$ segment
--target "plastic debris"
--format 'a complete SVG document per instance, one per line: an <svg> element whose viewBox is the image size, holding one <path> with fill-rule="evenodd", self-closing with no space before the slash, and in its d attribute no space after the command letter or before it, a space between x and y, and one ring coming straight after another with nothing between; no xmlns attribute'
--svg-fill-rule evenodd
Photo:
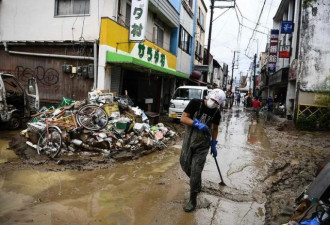
<svg viewBox="0 0 330 225"><path fill-rule="evenodd" d="M88 156L102 155L106 157L112 157L116 152L123 151L131 152L138 155L141 151L155 149L163 149L167 147L165 143L176 134L161 123L151 126L150 127L147 115L138 107L133 107L133 103L128 96L115 97L113 93L111 93L107 90L88 92L88 100L78 101L64 97L58 107L43 107L27 124L27 129L20 134L26 137L26 144L38 150L44 150L38 144L40 140L40 135L48 131L49 127L54 127L58 130L61 137L61 150L64 154L71 155L78 154ZM80 117L79 110L88 104L96 105L97 112L90 117ZM87 128L81 124L91 122L103 128L98 129ZM43 139L48 141L56 147L56 142L52 143L52 140ZM100 117L106 113L107 117ZM100 107L105 111L99 110ZM48 138L52 138L51 134Z"/></svg>

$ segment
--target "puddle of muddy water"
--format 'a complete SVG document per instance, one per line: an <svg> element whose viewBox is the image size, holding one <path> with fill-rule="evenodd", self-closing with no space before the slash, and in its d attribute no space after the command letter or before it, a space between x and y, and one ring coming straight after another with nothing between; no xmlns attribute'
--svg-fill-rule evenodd
<svg viewBox="0 0 330 225"><path fill-rule="evenodd" d="M242 107L233 107L233 109L226 112L222 117L218 138L218 155L217 159L219 163L220 169L225 182L229 186L244 191L250 191L258 185L258 180L261 176L260 171L264 171L264 163L263 154L270 151L270 145L262 126L261 122L255 124L251 123L250 112L246 112ZM206 181L216 182L220 183L220 180L213 157L209 155L204 169L203 176Z"/></svg>
<svg viewBox="0 0 330 225"><path fill-rule="evenodd" d="M195 224L195 217L184 213L182 209L187 188L186 182L182 179L178 179L178 174L179 169L178 164L180 149L174 148L162 152L158 152L142 158L138 160L116 165L106 170L84 171L44 172L33 170L6 171L0 175L0 224L23 224L29 222L35 224L141 224L176 224L176 221L182 221L182 224Z"/></svg>
<svg viewBox="0 0 330 225"><path fill-rule="evenodd" d="M234 111L228 111L223 115L218 140L218 161L222 175L227 186L223 189L218 186L221 198L204 193L198 197L202 204L195 213L189 214L183 212L182 208L186 202L189 194L188 181L179 166L180 145L168 150L151 154L137 160L115 165L111 168L103 170L85 171L43 172L32 170L8 171L0 175L0 224L23 224L28 222L38 224L172 224L263 224L264 218L264 204L254 202L251 196L243 197L258 185L259 171L263 169L262 151L269 151L269 143L263 131L261 124L252 124L243 108L238 108ZM203 173L203 186L208 190L209 184L216 185L221 181L213 159L209 154ZM232 193L234 189L243 198L230 197L223 193Z"/></svg>

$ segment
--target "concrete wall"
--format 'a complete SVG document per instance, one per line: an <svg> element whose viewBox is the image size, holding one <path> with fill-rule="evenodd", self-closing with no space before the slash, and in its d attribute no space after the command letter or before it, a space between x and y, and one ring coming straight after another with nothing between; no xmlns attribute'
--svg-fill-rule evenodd
<svg viewBox="0 0 330 225"><path fill-rule="evenodd" d="M190 74L191 72L191 55L190 55L178 48L177 66L177 70L184 73ZM193 29L194 23L193 18L191 18L186 10L183 6L181 6L180 19L180 25L185 28L185 29L193 38ZM192 9L193 10L194 10L196 2L195 0ZM192 42L191 45L194 45ZM194 54L192 51L191 54Z"/></svg>
<svg viewBox="0 0 330 225"><path fill-rule="evenodd" d="M190 66L191 64L191 56L185 52L183 51L179 48L178 50L177 63L177 71L183 72L184 73L189 74L191 73L190 69L191 70Z"/></svg>
<svg viewBox="0 0 330 225"><path fill-rule="evenodd" d="M205 44L205 31L206 27L207 13L202 2L202 0L197 0L197 7L196 16L198 19L199 8L201 9L204 15L204 24L203 22L202 27L196 22L195 40L194 44L195 46L195 52L196 50L196 41L198 41L202 46L201 55L203 59L204 51L203 51ZM194 65L202 65L203 63L203 61L199 62L199 61L195 59L194 61Z"/></svg>
<svg viewBox="0 0 330 225"><path fill-rule="evenodd" d="M313 3L314 7L309 7L302 10L301 38L299 64L300 68L299 73L301 81L301 89L307 91L326 90L330 91L330 41L329 37L330 33L330 27L329 23L330 19L330 2L327 0L318 0L317 3ZM303 100L299 99L300 103Z"/></svg>
<svg viewBox="0 0 330 225"><path fill-rule="evenodd" d="M59 17L55 16L55 0L2 0L0 3L0 41L13 41L36 40L44 41L63 40L78 40L82 35L85 40L93 40L98 39L99 33L100 17L103 16L112 18L116 18L116 7L112 7L117 5L116 0L108 0L90 1L90 14L85 16L63 16ZM83 36L82 33L82 27L83 29Z"/></svg>

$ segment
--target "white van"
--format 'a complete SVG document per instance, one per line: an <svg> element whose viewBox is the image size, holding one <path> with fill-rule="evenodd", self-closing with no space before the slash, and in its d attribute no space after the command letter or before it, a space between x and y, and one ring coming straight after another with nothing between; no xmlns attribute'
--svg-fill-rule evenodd
<svg viewBox="0 0 330 225"><path fill-rule="evenodd" d="M195 98L200 99L206 99L204 98L208 95L209 89L205 86L179 86L181 87L177 88L171 100L170 101L169 113L169 117L175 119L180 119L184 110L190 101L190 100Z"/></svg>

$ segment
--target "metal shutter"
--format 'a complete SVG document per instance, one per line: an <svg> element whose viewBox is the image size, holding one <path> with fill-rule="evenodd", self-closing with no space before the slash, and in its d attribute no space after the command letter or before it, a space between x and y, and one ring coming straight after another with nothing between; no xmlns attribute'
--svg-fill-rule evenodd
<svg viewBox="0 0 330 225"><path fill-rule="evenodd" d="M120 91L121 71L121 67L112 67L111 70L111 92L117 92L119 95Z"/></svg>

